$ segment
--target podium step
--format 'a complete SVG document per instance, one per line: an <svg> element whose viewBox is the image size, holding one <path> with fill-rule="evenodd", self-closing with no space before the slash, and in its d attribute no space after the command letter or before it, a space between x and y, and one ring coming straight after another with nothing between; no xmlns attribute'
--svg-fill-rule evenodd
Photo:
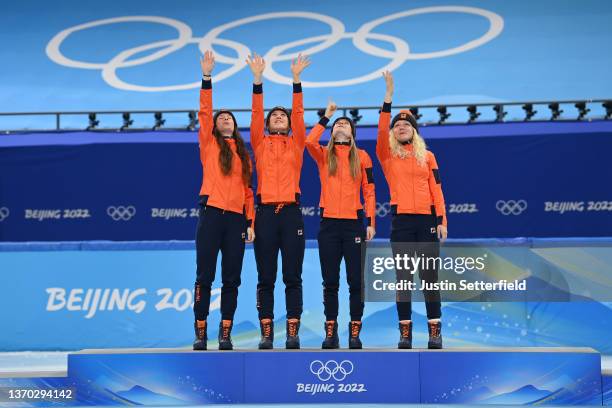
<svg viewBox="0 0 612 408"><path fill-rule="evenodd" d="M169 406L213 404L380 403L475 404L516 405L601 405L609 402L612 386L611 378L601 374L600 354L589 348L517 348L436 350L395 350L367 349L354 351L307 349L293 351L281 350L259 351L214 351L196 352L186 349L144 349L86 350L68 355L67 377L23 378L0 379L0 399L9 387L70 389L74 392L74 399L54 400L55 406L160 405ZM50 402L28 401L25 406L47 406Z"/></svg>

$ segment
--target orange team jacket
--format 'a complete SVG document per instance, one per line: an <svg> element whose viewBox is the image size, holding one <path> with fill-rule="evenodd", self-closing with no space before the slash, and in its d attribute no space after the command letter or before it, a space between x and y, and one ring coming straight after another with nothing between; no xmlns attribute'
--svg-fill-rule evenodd
<svg viewBox="0 0 612 408"><path fill-rule="evenodd" d="M426 151L426 166L420 166L412 154L404 159L392 156L389 141L389 136L391 116L391 103L384 103L379 119L376 152L390 189L391 203L393 214L436 214L438 223L447 226L447 221L444 197L442 191L438 166L434 155L431 151ZM412 152L412 144L407 144L402 147Z"/></svg>
<svg viewBox="0 0 612 408"><path fill-rule="evenodd" d="M240 159L236 152L236 144L234 139L227 139L233 152L232 167L230 175L223 174L219 164L220 149L213 134L212 81L203 81L200 93L200 110L198 115L200 124L199 135L200 158L203 168L203 180L199 196L208 196L207 205L229 211L244 214L248 221L248 225L252 226L254 214L254 206L253 193L251 187L243 182L242 175L242 167Z"/></svg>
<svg viewBox="0 0 612 408"><path fill-rule="evenodd" d="M321 186L320 208L325 218L358 219L358 211L363 211L364 207L361 202L360 191L362 191L365 202L365 211L369 226L375 227L376 201L371 159L365 150L358 149L361 166L361 172L354 180L350 173L349 157L350 147L343 145L336 145L337 163L336 175L330 176L328 171L327 158L328 151L327 147L320 145L319 140L329 120L324 116L310 132L306 141L306 148L317 164L319 171Z"/></svg>
<svg viewBox="0 0 612 408"><path fill-rule="evenodd" d="M293 96L291 116L291 135L266 135L263 98L263 84L253 85L251 131L251 144L255 154L257 177L257 197L259 203L280 203L299 202L300 188L299 184L304 152L305 134L303 99L301 84L293 83Z"/></svg>

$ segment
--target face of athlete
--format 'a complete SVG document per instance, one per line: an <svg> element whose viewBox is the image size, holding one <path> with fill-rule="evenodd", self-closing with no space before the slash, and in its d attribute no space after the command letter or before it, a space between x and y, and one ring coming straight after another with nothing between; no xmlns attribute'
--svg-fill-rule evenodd
<svg viewBox="0 0 612 408"><path fill-rule="evenodd" d="M393 132L394 136L398 141L403 143L412 141L413 136L414 132L414 128L412 126L409 121L403 120L398 120L393 127Z"/></svg>
<svg viewBox="0 0 612 408"><path fill-rule="evenodd" d="M332 130L333 137L335 142L349 142L352 138L352 131L351 126L349 121L344 119L339 119L335 124Z"/></svg>
<svg viewBox="0 0 612 408"><path fill-rule="evenodd" d="M269 129L272 132L288 132L289 124L289 120L287 114L283 111L277 110L272 112L270 116Z"/></svg>
<svg viewBox="0 0 612 408"><path fill-rule="evenodd" d="M231 136L234 131L234 122L232 116L228 113L222 113L218 115L215 123L216 127L222 135L227 136Z"/></svg>

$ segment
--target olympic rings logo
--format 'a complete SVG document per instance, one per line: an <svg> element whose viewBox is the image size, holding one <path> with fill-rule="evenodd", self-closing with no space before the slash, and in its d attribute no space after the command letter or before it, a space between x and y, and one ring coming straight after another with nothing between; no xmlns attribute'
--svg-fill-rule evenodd
<svg viewBox="0 0 612 408"><path fill-rule="evenodd" d="M8 208L6 207L0 207L0 222L3 222L10 214L10 212Z"/></svg>
<svg viewBox="0 0 612 408"><path fill-rule="evenodd" d="M128 221L134 217L136 213L136 210L134 206L109 206L107 209L107 215L115 221Z"/></svg>
<svg viewBox="0 0 612 408"><path fill-rule="evenodd" d="M386 217L391 211L391 206L389 202L381 203L377 202L376 205L376 213L377 217Z"/></svg>
<svg viewBox="0 0 612 408"><path fill-rule="evenodd" d="M319 360L313 360L310 365L310 370L319 380L324 382L328 381L332 378L337 381L343 381L347 376L353 372L354 367L352 362L348 360L344 360L339 363L334 360L330 360L324 363Z"/></svg>
<svg viewBox="0 0 612 408"><path fill-rule="evenodd" d="M511 215L519 215L527 209L527 200L510 200L506 201L502 200L498 200L496 203L496 209L501 213L506 216Z"/></svg>
<svg viewBox="0 0 612 408"><path fill-rule="evenodd" d="M445 57L468 51L489 42L500 34L504 25L502 17L495 13L481 8L457 6L436 6L419 8L394 13L365 23L356 32L347 32L344 23L337 19L320 13L297 11L266 13L240 19L217 26L201 37L194 37L191 28L183 22L171 18L155 16L127 16L102 19L74 26L63 30L54 36L47 45L46 53L51 60L58 64L74 68L100 70L104 81L111 86L123 90L147 92L174 91L193 89L200 87L200 81L185 84L158 86L147 86L129 83L119 78L117 70L141 65L159 60L181 49L189 44L197 44L200 52L219 46L232 48L236 53L236 57L225 55L215 50L217 62L232 66L215 74L215 81L223 81L247 66L245 60L252 50L246 45L236 41L220 38L221 34L231 29L266 20L295 18L313 20L327 24L330 30L329 34L313 36L272 47L264 56L268 63L263 74L268 80L281 84L291 84L292 78L279 74L273 67L273 63L295 59L299 53L312 55L332 47L342 40L349 39L358 50L366 54L390 60L387 64L367 74L347 79L331 81L302 81L303 87L336 87L353 85L379 79L381 70L393 71L409 60L415 60ZM385 23L402 18L431 13L460 13L480 16L489 20L489 28L485 34L464 44L443 50L420 53L412 52L407 41L394 36L371 32L376 28ZM75 60L64 55L60 50L62 43L72 34L95 27L114 24L138 22L154 23L171 27L177 31L177 38L158 41L121 51L107 62L99 63ZM372 45L371 40L382 41L391 45L391 50ZM300 46L308 46L300 51L286 52ZM147 54L134 58L134 56L146 52Z"/></svg>

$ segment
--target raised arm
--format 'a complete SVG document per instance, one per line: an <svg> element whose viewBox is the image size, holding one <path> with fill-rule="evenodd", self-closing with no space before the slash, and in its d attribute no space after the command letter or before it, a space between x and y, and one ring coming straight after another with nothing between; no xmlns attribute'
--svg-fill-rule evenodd
<svg viewBox="0 0 612 408"><path fill-rule="evenodd" d="M262 57L256 54L252 54L246 61L252 71L254 79L253 82L252 109L252 113L250 129L251 144L255 152L257 152L263 141L265 129L263 94L262 76L265 68L265 62Z"/></svg>
<svg viewBox="0 0 612 408"><path fill-rule="evenodd" d="M384 101L379 118L376 151L377 156L382 165L390 156L389 132L391 117L391 105L394 88L393 77L390 71L384 71L383 75L386 85L386 91Z"/></svg>
<svg viewBox="0 0 612 408"><path fill-rule="evenodd" d="M292 134L298 147L303 151L305 145L306 133L306 129L304 121L304 117L303 96L300 76L303 70L311 64L311 62L307 56L303 56L300 54L297 59L292 61L291 70L293 77L293 92L291 118L291 122Z"/></svg>
<svg viewBox="0 0 612 408"><path fill-rule="evenodd" d="M437 218L438 230L438 236L442 241L446 239L447 233L447 219L445 206L445 202L441 186L441 180L438 165L434 154L428 151L427 163L429 168L429 175L428 179L431 196L435 209Z"/></svg>
<svg viewBox="0 0 612 408"><path fill-rule="evenodd" d="M315 161L320 166L323 162L325 154L325 148L319 144L320 138L324 131L327 124L337 109L336 105L333 101L329 101L324 116L320 119L319 123L312 128L306 140L306 148L311 156Z"/></svg>
<svg viewBox="0 0 612 408"><path fill-rule="evenodd" d="M204 147L213 140L213 136L212 131L214 126L213 119L212 94L212 86L211 75L215 65L214 54L210 51L206 51L200 60L202 72L202 83L200 93L200 108L198 113L198 117L200 125L198 136L200 147Z"/></svg>
<svg viewBox="0 0 612 408"><path fill-rule="evenodd" d="M373 238L375 234L376 201L374 180L373 175L373 168L372 161L368 153L362 150L361 164L362 170L362 192L365 204L365 211L368 222L367 241Z"/></svg>

